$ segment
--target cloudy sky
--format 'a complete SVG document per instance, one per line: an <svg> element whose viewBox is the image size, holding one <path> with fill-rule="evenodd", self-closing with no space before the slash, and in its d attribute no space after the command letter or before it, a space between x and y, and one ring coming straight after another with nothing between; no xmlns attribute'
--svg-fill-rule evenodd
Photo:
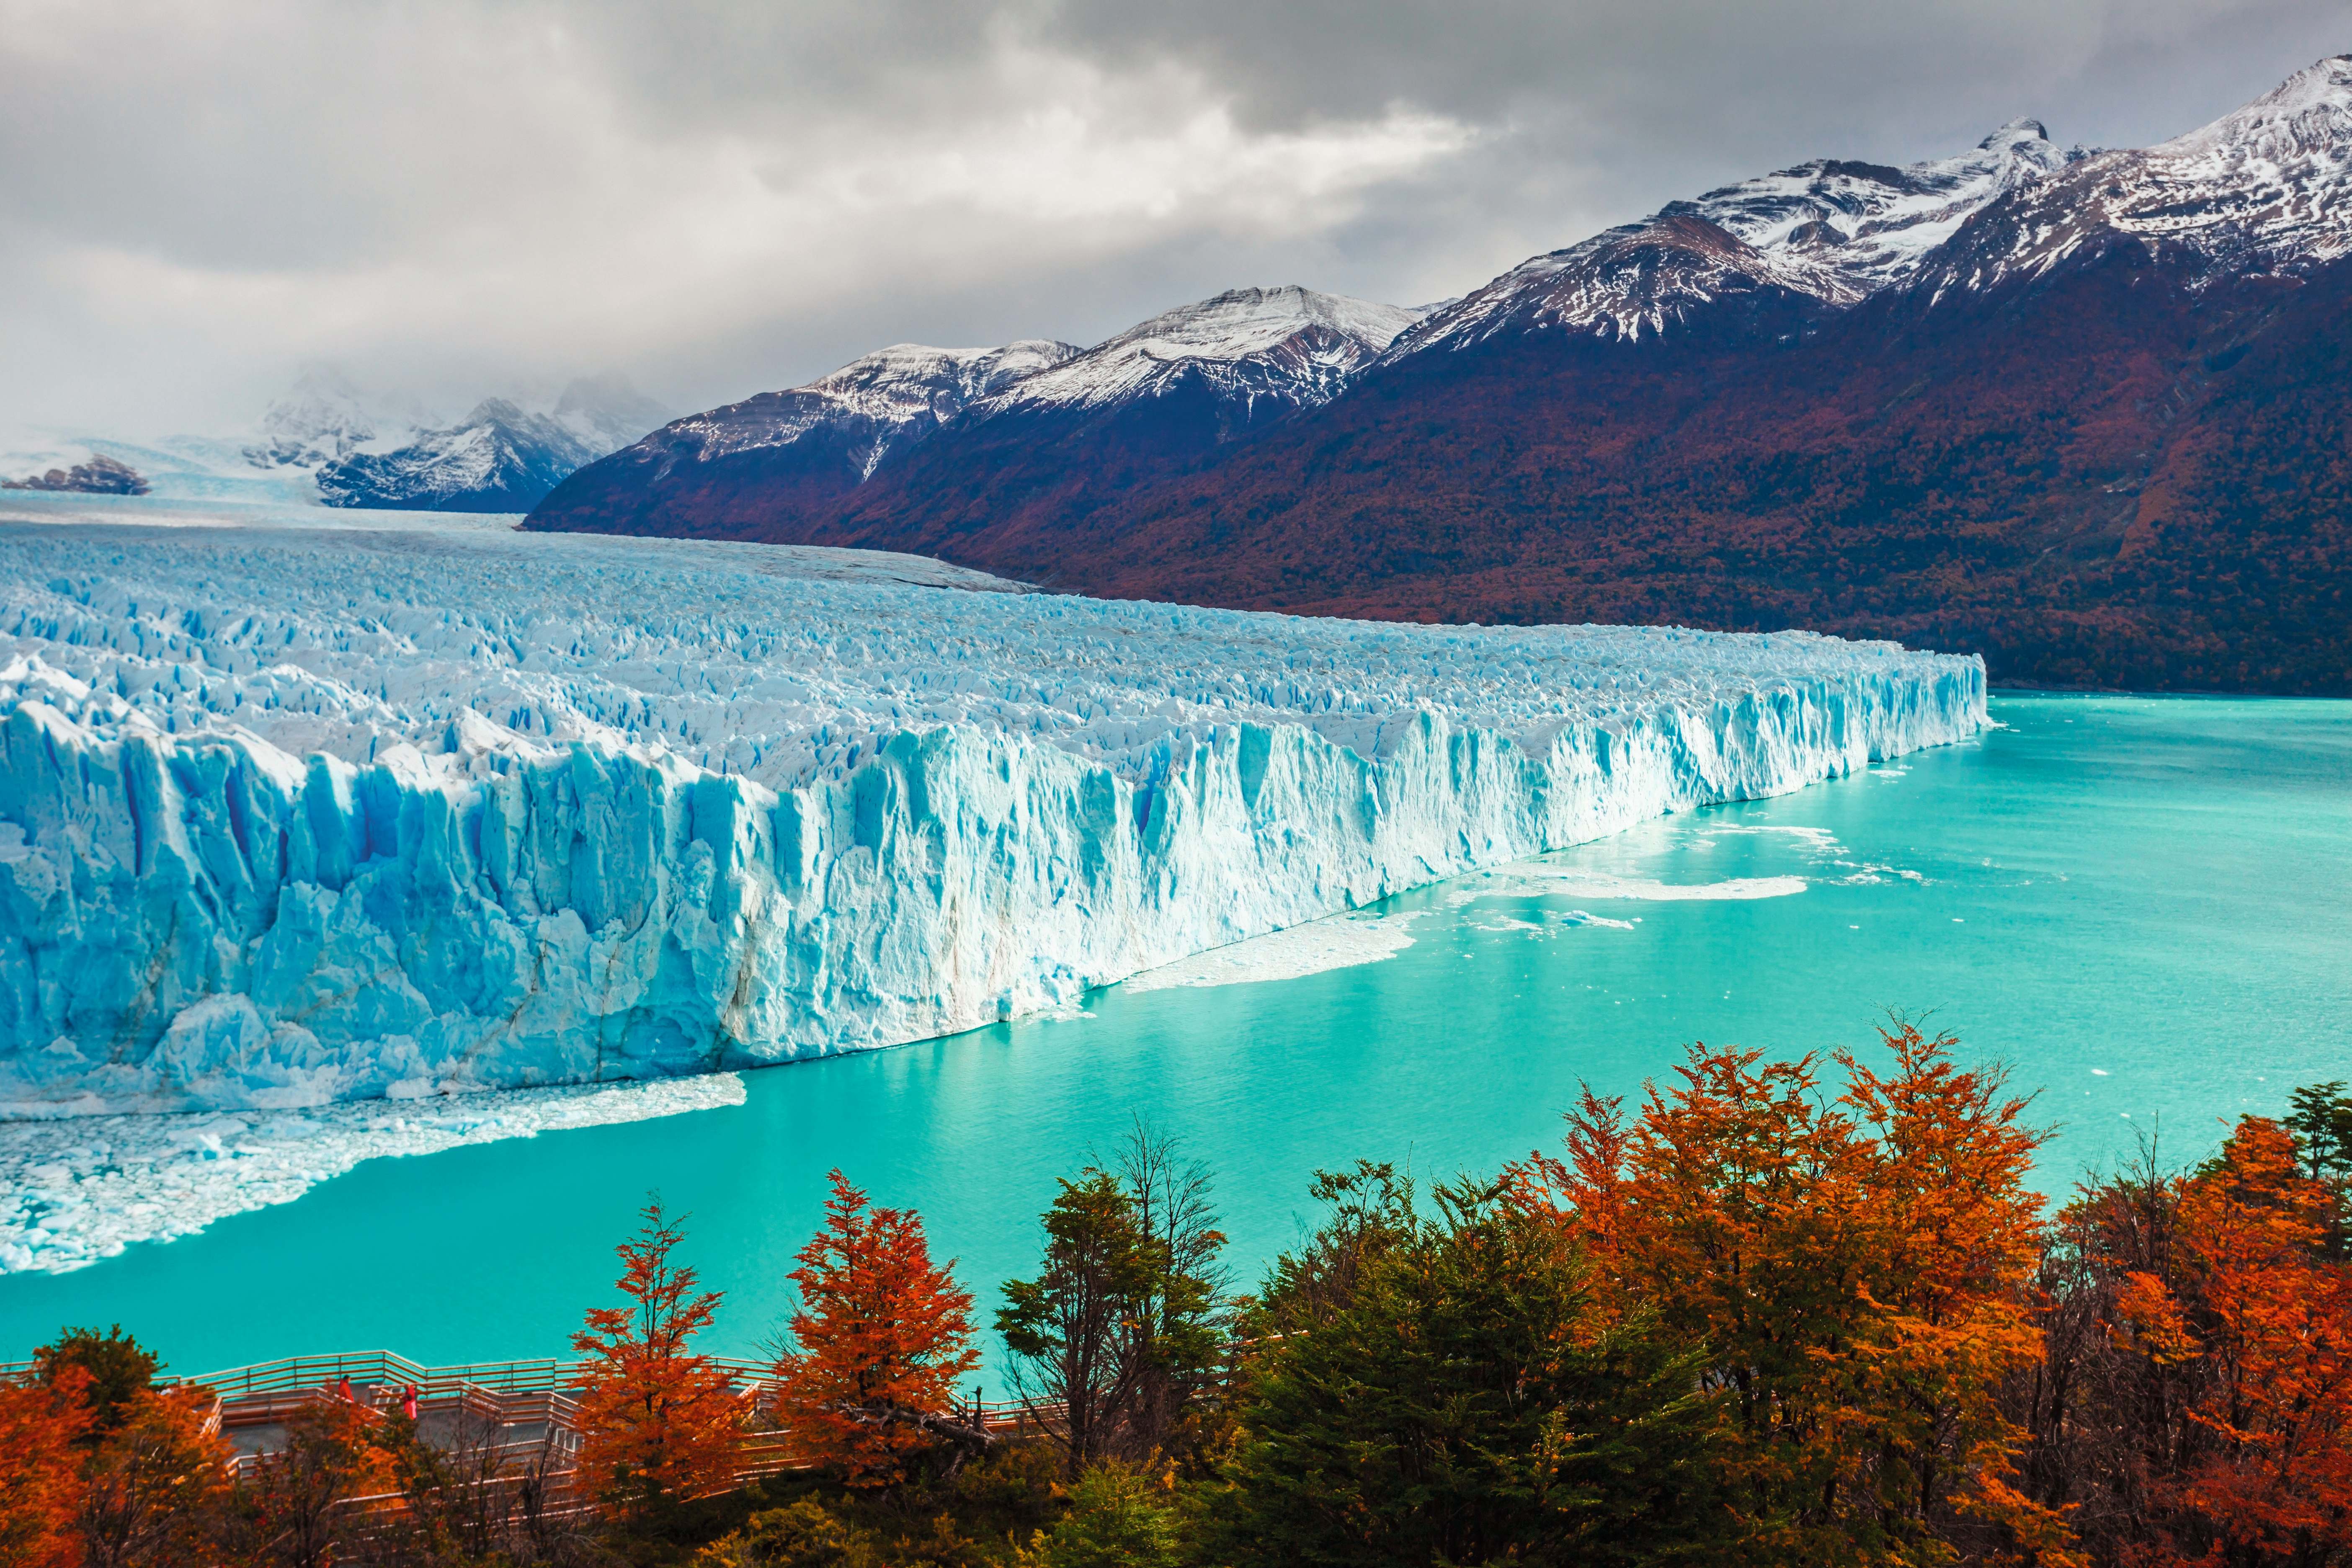
<svg viewBox="0 0 2352 1568"><path fill-rule="evenodd" d="M1719 183L1820 154L1901 162L1958 150L2014 115L2041 117L2060 141L2141 145L2202 123L2323 55L2352 49L2352 10L2340 0L929 0L533 4L533 0L283 4L257 0L0 0L0 422L135 435L241 426L309 361L339 363L363 385L451 401L591 372L620 372L678 409L795 383L894 340L963 345L1046 334L1088 343L1160 309L1239 284L1291 282L1410 304L1461 293L1518 260Z"/></svg>

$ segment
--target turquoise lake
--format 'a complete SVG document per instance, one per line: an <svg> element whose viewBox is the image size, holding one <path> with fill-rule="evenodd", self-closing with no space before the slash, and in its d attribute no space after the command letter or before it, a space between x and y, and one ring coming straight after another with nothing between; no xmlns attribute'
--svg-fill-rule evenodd
<svg viewBox="0 0 2352 1568"><path fill-rule="evenodd" d="M64 1323L121 1323L185 1372L300 1352L387 1347L428 1363L560 1354L583 1308L608 1297L613 1253L650 1187L689 1217L689 1258L727 1298L710 1349L756 1354L786 1308L791 1255L819 1223L826 1171L838 1165L882 1203L917 1207L988 1316L997 1283L1029 1268L1055 1175L1072 1173L1142 1114L1210 1164L1242 1281L1299 1235L1312 1171L1370 1156L1439 1178L1550 1146L1580 1079L1617 1095L1669 1070L1693 1038L1794 1052L1868 1043L1890 1006L1959 1035L1968 1057L2005 1060L2057 1133L2042 1163L2053 1193L2158 1129L2168 1162L2197 1158L2238 1113L2279 1111L2295 1085L2352 1076L2352 703L2002 695L1989 735L1796 795L1675 817L1549 858L1547 864L1644 885L1645 899L1537 894L1476 878L1392 900L1381 913L1416 911L1412 945L1391 959L1276 982L1094 994L1083 1017L1024 1022L901 1048L749 1074L742 1106L368 1163L301 1197L72 1274L0 1278L0 1360L17 1358ZM1696 897L1749 879L1802 879L1802 891L1761 898Z"/></svg>

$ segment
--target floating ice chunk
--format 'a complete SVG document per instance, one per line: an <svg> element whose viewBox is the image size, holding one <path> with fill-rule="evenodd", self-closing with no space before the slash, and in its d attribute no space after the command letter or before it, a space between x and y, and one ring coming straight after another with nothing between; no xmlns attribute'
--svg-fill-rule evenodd
<svg viewBox="0 0 2352 1568"><path fill-rule="evenodd" d="M264 1112L129 1116L0 1123L0 1272L70 1270L118 1254L131 1243L189 1235L225 1216L291 1199L367 1158L436 1152L457 1145L740 1104L745 1093L740 1076L722 1074L665 1082L523 1090L439 1100L407 1116L386 1120L373 1105L331 1105L297 1118Z"/></svg>
<svg viewBox="0 0 2352 1568"><path fill-rule="evenodd" d="M1643 901L1746 900L1802 894L1809 885L1805 878L1791 876L1731 879L1705 883L1679 884L1540 863L1522 863L1505 867L1448 893L1448 901L1457 906L1486 898L1565 896Z"/></svg>
<svg viewBox="0 0 2352 1568"><path fill-rule="evenodd" d="M1255 938L1133 975L1120 984L1123 991L1134 993L1177 987L1198 987L1290 979L1392 958L1412 945L1412 925L1420 917L1417 910L1385 916L1346 916L1318 921Z"/></svg>

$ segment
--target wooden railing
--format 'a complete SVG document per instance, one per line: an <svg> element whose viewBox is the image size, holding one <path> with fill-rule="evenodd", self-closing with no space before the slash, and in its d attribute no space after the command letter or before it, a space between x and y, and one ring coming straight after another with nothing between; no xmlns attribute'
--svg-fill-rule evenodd
<svg viewBox="0 0 2352 1568"><path fill-rule="evenodd" d="M453 1404L508 1425L544 1425L552 1431L575 1433L580 1420L575 1394L583 1388L593 1363L551 1358L428 1367L392 1352L380 1350L298 1356L204 1373L164 1377L166 1385L208 1389L215 1397L206 1423L210 1429L275 1425L311 1400L333 1394L348 1378L358 1401L373 1408L391 1409L413 1385L423 1408L447 1408ZM975 1400L959 1405L951 1414L976 1426L1013 1434L1041 1430L1062 1419L1059 1405ZM789 1434L772 1429L745 1432L739 1479L747 1479L793 1468ZM775 1385L770 1363L714 1355L709 1363L727 1374L734 1392L748 1402L762 1405ZM0 1363L0 1384L30 1382L35 1373L34 1363Z"/></svg>

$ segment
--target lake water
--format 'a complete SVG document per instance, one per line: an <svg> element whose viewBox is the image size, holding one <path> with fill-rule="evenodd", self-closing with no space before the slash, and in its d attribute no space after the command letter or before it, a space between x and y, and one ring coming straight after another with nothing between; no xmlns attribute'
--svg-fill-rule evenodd
<svg viewBox="0 0 2352 1568"><path fill-rule="evenodd" d="M300 1198L68 1275L0 1278L0 1360L16 1357L66 1322L122 1323L186 1372L311 1351L391 1348L429 1363L562 1353L583 1309L609 1296L613 1254L649 1187L690 1216L688 1258L728 1297L709 1349L752 1354L776 1328L793 1253L819 1223L825 1173L837 1164L885 1203L915 1206L990 1314L998 1281L1028 1269L1052 1185L1143 1114L1210 1163L1244 1279L1297 1236L1312 1171L1371 1156L1441 1177L1552 1145L1579 1081L1629 1094L1696 1037L1789 1052L1868 1042L1885 1008L1903 1007L2011 1065L2060 1134L2043 1158L2050 1191L2158 1127L2168 1158L2198 1157L2236 1113L2280 1110L2294 1085L2352 1075L2352 703L1997 696L1994 733L1795 795L1672 818L1549 859L1571 882L1478 878L1392 900L1377 915L1412 914L1412 944L1392 958L1283 981L1097 994L1084 1017L1022 1022L937 1042L747 1075L742 1106L366 1163Z"/></svg>

